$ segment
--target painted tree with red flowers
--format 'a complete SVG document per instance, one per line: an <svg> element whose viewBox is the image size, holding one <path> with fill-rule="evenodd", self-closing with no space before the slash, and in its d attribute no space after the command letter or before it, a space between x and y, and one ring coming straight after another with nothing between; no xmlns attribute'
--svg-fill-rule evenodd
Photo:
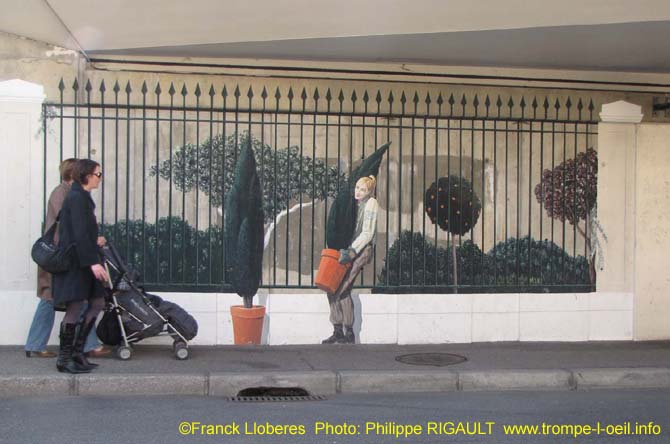
<svg viewBox="0 0 670 444"><path fill-rule="evenodd" d="M592 147L578 154L575 159L569 159L556 166L553 170L547 169L543 171L541 182L537 184L534 191L537 201L544 206L548 216L559 220L563 222L567 220L580 234L585 240L591 273L591 282L595 283L595 271L591 249L591 238L593 234L590 229L597 196L597 182L598 164L597 153ZM584 227L579 225L584 220Z"/></svg>
<svg viewBox="0 0 670 444"><path fill-rule="evenodd" d="M458 278L456 244L456 236L461 236L472 230L478 219L481 212L481 202L470 182L462 177L451 175L447 177L441 177L426 190L424 200L425 210L432 223L437 225L443 230L450 233L452 249L454 285L458 286Z"/></svg>

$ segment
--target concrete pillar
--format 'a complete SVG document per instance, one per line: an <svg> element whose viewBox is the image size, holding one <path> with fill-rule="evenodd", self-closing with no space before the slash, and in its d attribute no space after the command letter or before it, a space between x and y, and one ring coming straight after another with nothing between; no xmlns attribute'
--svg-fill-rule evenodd
<svg viewBox="0 0 670 444"><path fill-rule="evenodd" d="M636 191L636 127L642 118L641 107L624 101L620 101L603 105L600 115L601 119L598 130L598 219L608 240L601 239L602 259L598 264L597 283L597 293L617 294L633 296L635 289L635 264Z"/></svg>
<svg viewBox="0 0 670 444"><path fill-rule="evenodd" d="M42 217L43 187L42 183L43 171L43 139L40 131L41 125L40 119L43 101L45 97L42 86L15 79L0 83L0 151L1 155L0 170L0 220L4 221L0 234L0 291L32 290L36 289L36 267L30 256L30 248L40 232Z"/></svg>
<svg viewBox="0 0 670 444"><path fill-rule="evenodd" d="M670 278L668 272L670 245L670 232L668 228L668 220L670 216L670 182L667 177L670 170L670 151L667 144L670 139L670 125L659 123L644 123L637 126L637 155L636 208L637 226L635 240L635 301L634 310L635 339L644 340L670 339Z"/></svg>

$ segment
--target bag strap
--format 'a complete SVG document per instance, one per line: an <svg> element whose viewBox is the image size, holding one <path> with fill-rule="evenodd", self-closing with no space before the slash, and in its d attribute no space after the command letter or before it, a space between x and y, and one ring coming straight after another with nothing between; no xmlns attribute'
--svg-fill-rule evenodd
<svg viewBox="0 0 670 444"><path fill-rule="evenodd" d="M41 238L46 240L53 244L55 235L56 229L58 226L62 210L60 210L55 220L52 224L44 233Z"/></svg>
<svg viewBox="0 0 670 444"><path fill-rule="evenodd" d="M52 243L54 242L55 231L59 224L61 219L62 209L61 209L58 214L54 222L44 234L42 238ZM68 225L68 233L70 237L72 243L74 243L74 239L71 225Z"/></svg>
<svg viewBox="0 0 670 444"><path fill-rule="evenodd" d="M44 239L53 244L55 235L55 231L58 225L58 220L56 220L45 232L42 236L42 239Z"/></svg>

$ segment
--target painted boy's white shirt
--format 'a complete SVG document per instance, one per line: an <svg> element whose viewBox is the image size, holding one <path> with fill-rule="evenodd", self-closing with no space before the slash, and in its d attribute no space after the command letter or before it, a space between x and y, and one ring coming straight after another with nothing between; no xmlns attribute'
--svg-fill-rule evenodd
<svg viewBox="0 0 670 444"><path fill-rule="evenodd" d="M377 217L379 208L377 200L373 197L369 197L365 203L364 207L359 209L357 216L356 227L354 235L354 240L351 245L351 247L358 255L365 247L365 246L374 241L376 234Z"/></svg>

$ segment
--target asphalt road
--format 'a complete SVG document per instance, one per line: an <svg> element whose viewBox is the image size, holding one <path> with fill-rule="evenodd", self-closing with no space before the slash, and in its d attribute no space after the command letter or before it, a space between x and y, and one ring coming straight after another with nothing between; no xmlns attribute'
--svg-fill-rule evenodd
<svg viewBox="0 0 670 444"><path fill-rule="evenodd" d="M670 390L621 390L582 392L507 392L380 395L338 395L322 401L292 402L239 403L216 397L94 397L0 398L0 443L63 443L118 444L265 443L419 444L426 443L528 444L537 443L566 444L653 444L670 442ZM506 434L505 428L512 425L539 426L534 435Z"/></svg>

